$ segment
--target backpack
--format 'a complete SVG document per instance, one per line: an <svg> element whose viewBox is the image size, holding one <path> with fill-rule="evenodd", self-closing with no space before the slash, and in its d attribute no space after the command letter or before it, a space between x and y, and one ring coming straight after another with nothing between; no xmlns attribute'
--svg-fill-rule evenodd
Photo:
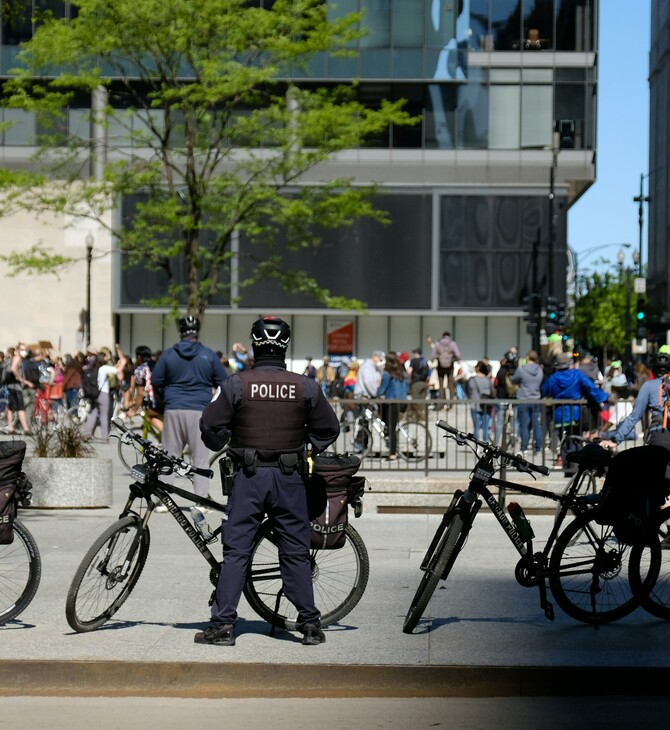
<svg viewBox="0 0 670 730"><path fill-rule="evenodd" d="M415 382L424 382L428 380L431 374L431 369L425 357L421 357L416 367L413 368L412 373L412 380Z"/></svg>
<svg viewBox="0 0 670 730"><path fill-rule="evenodd" d="M12 381L11 360L4 363L0 375L0 384L5 385L9 384Z"/></svg>
<svg viewBox="0 0 670 730"><path fill-rule="evenodd" d="M23 378L28 381L36 387L40 384L40 372L38 364L35 360L31 359L23 361Z"/></svg>
<svg viewBox="0 0 670 730"><path fill-rule="evenodd" d="M518 385L513 382L511 373L507 370L505 371L503 382L503 386L506 393L508 397L513 398L517 397Z"/></svg>
<svg viewBox="0 0 670 730"><path fill-rule="evenodd" d="M98 372L96 368L87 368L82 371L81 382L81 387L84 397L89 400L95 402L100 394L100 390L98 386L98 379L97 381Z"/></svg>
<svg viewBox="0 0 670 730"><path fill-rule="evenodd" d="M601 494L601 500L597 507L596 521L600 524L612 526L616 536L620 541L630 544L641 541L649 536L656 539L661 510L666 497L670 492L670 452L661 446L646 445L628 449L617 454L611 459Z"/></svg>

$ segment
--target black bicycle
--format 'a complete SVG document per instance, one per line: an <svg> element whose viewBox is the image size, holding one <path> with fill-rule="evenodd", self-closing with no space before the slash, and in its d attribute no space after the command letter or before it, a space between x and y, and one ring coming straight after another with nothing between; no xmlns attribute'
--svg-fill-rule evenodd
<svg viewBox="0 0 670 730"><path fill-rule="evenodd" d="M160 476L172 474L189 477L198 474L212 478L213 471L194 467L183 459L171 456L153 442L145 440L118 421L113 424L123 433L121 437L136 445L139 463L133 468L128 500L119 518L93 543L75 573L66 598L66 617L71 628L79 633L98 629L119 610L139 580L147 558L150 544L149 521L156 506L162 502L210 566L210 581L216 590L221 562L212 554L209 545L217 540L221 528L211 532L198 526L197 517L202 518L202 512L194 512L195 505L223 513L226 505L161 481ZM369 560L364 541L350 523L346 525L344 546L336 550L311 550L310 557L316 606L320 609L322 626L337 622L354 609L365 591L369 574ZM264 520L254 543L249 572L244 588L244 594L252 609L274 627L296 630L297 610L284 596L278 556L278 543L271 520ZM347 497L357 516L362 511L362 487ZM186 516L172 496L177 495L192 503L190 514L196 516L196 521Z"/></svg>
<svg viewBox="0 0 670 730"><path fill-rule="evenodd" d="M514 455L452 427L444 420L436 424L460 445L468 445L478 457L467 490L457 490L420 565L424 574L405 618L403 631L410 634L418 624L439 581L446 580L468 536L483 500L488 505L520 556L515 569L516 580L524 587L538 587L540 603L547 619L554 620L553 607L547 597L547 582L555 600L565 613L578 620L595 625L620 619L638 607L658 578L661 560L660 542L630 544L618 540L611 526L598 524L593 495L580 493L587 473L602 469L612 455L596 445L571 456L579 471L567 491L559 493L496 478L494 473L504 465L526 473L548 475L547 467L531 464L519 455ZM533 552L533 529L517 503L509 503L511 523L488 486L551 499L561 506L543 551ZM569 512L577 516L562 529Z"/></svg>

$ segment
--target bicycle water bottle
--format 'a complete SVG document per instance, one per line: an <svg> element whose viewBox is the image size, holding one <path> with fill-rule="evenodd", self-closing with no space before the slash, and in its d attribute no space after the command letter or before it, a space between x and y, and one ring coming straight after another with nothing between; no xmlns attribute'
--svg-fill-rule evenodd
<svg viewBox="0 0 670 730"><path fill-rule="evenodd" d="M520 505L516 502L510 502L508 506L508 511L521 538L524 542L528 542L535 537L532 527Z"/></svg>
<svg viewBox="0 0 670 730"><path fill-rule="evenodd" d="M203 538L203 539L208 540L212 538L212 534L203 511L195 506L190 507L190 512L194 525Z"/></svg>

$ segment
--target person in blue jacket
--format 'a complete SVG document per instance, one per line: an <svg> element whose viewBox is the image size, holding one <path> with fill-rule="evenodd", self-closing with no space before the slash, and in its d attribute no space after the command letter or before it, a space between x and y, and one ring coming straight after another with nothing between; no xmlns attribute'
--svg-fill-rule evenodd
<svg viewBox="0 0 670 730"><path fill-rule="evenodd" d="M189 447L192 462L195 467L207 469L209 464L209 451L201 439L199 424L202 412L212 399L214 392L227 379L227 374L215 352L198 341L201 321L191 314L179 319L178 326L181 338L179 342L162 353L150 375L153 389L161 396L164 403L164 422L162 438L162 446L171 454L180 456L185 446ZM208 496L209 481L206 477L195 475L193 481L194 492L200 496ZM169 482L175 477L163 476L163 480ZM166 511L160 504L156 509L160 511Z"/></svg>
<svg viewBox="0 0 670 730"><path fill-rule="evenodd" d="M585 398L602 405L609 400L609 394L600 388L580 370L571 367L573 360L572 355L565 353L559 353L554 360L554 372L546 379L541 388L542 395L556 400L575 401ZM567 445L564 436L571 434L580 435L581 427L581 406L577 403L559 403L554 406L553 415L553 422L559 441L562 445L561 460L557 465L567 467L565 460Z"/></svg>
<svg viewBox="0 0 670 730"><path fill-rule="evenodd" d="M399 360L396 352L389 352L386 357L385 368L375 397L391 400L407 400L409 387L409 378L404 366ZM397 460L397 437L396 430L401 410L405 411L406 407L398 403L384 403L382 407L382 419L386 424L389 441L389 460Z"/></svg>

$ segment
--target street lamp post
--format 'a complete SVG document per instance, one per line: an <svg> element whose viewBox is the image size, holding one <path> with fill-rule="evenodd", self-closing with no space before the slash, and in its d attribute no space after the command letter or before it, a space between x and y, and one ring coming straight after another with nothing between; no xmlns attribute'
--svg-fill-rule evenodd
<svg viewBox="0 0 670 730"><path fill-rule="evenodd" d="M625 311L625 347L624 360L626 367L630 366L632 358L632 352L631 341L632 337L631 324L631 281L633 274L637 273L639 265L640 259L639 255L637 251L633 251L632 258L635 268L628 267L624 269L625 253L622 248L617 256L621 273L625 278L626 288Z"/></svg>
<svg viewBox="0 0 670 730"><path fill-rule="evenodd" d="M643 277L642 268L643 229L644 225L644 203L650 201L650 196L644 196L644 189L643 184L645 175L641 173L640 180L640 191L639 195L633 198L634 202L638 202L639 245L638 264L637 273L639 277Z"/></svg>
<svg viewBox="0 0 670 730"><path fill-rule="evenodd" d="M87 349L90 345L91 339L91 269L92 253L94 241L93 236L89 230L85 238L86 250L87 273L86 292L86 301L85 324L86 333L85 334L85 342Z"/></svg>

